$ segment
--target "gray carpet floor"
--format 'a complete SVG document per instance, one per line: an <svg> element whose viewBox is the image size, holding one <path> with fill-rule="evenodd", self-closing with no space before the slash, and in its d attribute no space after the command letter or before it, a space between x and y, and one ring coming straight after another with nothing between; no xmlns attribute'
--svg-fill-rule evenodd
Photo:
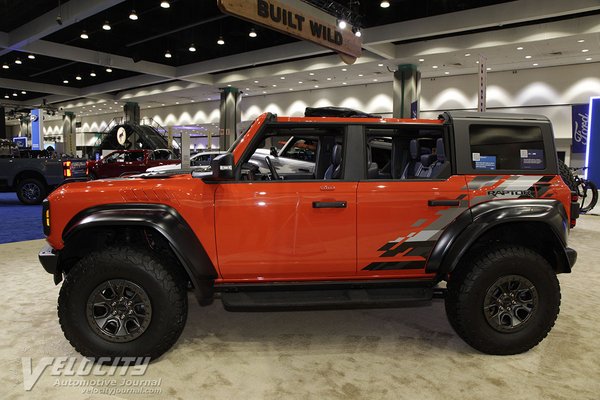
<svg viewBox="0 0 600 400"><path fill-rule="evenodd" d="M553 330L541 344L525 354L503 357L480 354L469 347L456 336L447 322L442 301L435 301L431 307L373 310L315 311L263 313L227 313L218 300L210 307L200 308L190 296L190 310L185 331L175 347L159 360L151 364L143 377L53 376L48 367L31 391L24 391L22 357L31 357L33 368L45 356L78 356L61 332L56 315L56 302L59 289L37 261L37 253L43 244L42 240L0 244L0 273L2 277L0 296L0 399L41 398L45 399L114 398L139 399L411 399L600 399L600 264L600 217L583 216L571 234L571 245L579 252L579 260L572 274L560 276L562 291L561 313ZM160 379L158 394L91 395L80 387L64 387L68 380L82 382L98 388L109 379Z"/></svg>

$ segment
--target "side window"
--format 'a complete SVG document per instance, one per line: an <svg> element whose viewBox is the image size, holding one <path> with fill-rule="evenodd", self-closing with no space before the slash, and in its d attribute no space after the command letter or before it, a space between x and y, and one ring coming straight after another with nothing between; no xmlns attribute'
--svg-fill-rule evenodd
<svg viewBox="0 0 600 400"><path fill-rule="evenodd" d="M110 163L117 162L122 162L124 161L125 153L121 152L115 152L106 157L106 161Z"/></svg>
<svg viewBox="0 0 600 400"><path fill-rule="evenodd" d="M344 132L343 128L327 127L294 128L290 127L274 127L265 133L263 140L247 153L243 162L240 179L245 180L318 180L343 179L343 152Z"/></svg>
<svg viewBox="0 0 600 400"><path fill-rule="evenodd" d="M451 176L451 164L448 156L447 145L441 128L431 128L400 127L396 126L388 128L366 128L367 174L367 179L405 180L412 179L445 179Z"/></svg>
<svg viewBox="0 0 600 400"><path fill-rule="evenodd" d="M469 131L471 158L472 167L477 170L543 170L546 166L542 133L540 127L530 126L504 126L482 125L471 125Z"/></svg>

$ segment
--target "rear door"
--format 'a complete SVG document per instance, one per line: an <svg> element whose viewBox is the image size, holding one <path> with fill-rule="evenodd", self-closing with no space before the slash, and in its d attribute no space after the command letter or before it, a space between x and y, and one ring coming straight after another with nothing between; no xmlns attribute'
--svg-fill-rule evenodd
<svg viewBox="0 0 600 400"><path fill-rule="evenodd" d="M468 194L465 177L452 174L452 157L449 151L450 144L442 126L420 127L395 126L386 129L366 127L367 163L371 163L371 177L359 183L357 198L357 250L358 254L357 275L368 277L382 277L419 278L430 277L425 272L426 261L433 247L444 230L456 217L468 209ZM411 142L420 144L418 154L410 154ZM388 153L386 156L384 143L388 143ZM374 173L375 168L372 163L377 164L378 174ZM409 168L413 168L413 173L407 173Z"/></svg>

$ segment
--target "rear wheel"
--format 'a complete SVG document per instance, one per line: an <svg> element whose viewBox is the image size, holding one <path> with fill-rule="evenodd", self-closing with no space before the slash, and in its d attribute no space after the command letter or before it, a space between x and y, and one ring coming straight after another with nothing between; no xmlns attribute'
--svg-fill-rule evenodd
<svg viewBox="0 0 600 400"><path fill-rule="evenodd" d="M17 186L17 195L20 201L24 204L28 205L41 204L46 196L46 188L43 182L37 179L32 178L21 180Z"/></svg>
<svg viewBox="0 0 600 400"><path fill-rule="evenodd" d="M157 358L169 349L177 340L184 328L187 314L187 295L185 282L174 265L170 266L167 260L145 250L126 247L116 247L92 253L82 259L70 270L60 291L58 309L59 320L66 338L83 356L98 357L144 357Z"/></svg>
<svg viewBox="0 0 600 400"><path fill-rule="evenodd" d="M575 178L572 172L569 168L563 161L559 160L558 159L559 172L565 184L573 191L577 191L577 183Z"/></svg>
<svg viewBox="0 0 600 400"><path fill-rule="evenodd" d="M553 326L559 312L560 300L560 287L555 273L547 261L539 254L525 247L506 245L493 248L464 261L452 275L448 283L448 294L446 298L446 310L449 321L459 336L475 349L488 354L505 355L522 353L532 348L545 338Z"/></svg>

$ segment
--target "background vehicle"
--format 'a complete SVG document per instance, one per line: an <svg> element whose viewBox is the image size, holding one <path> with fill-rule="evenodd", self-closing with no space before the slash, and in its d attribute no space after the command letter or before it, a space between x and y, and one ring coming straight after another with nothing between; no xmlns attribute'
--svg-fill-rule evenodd
<svg viewBox="0 0 600 400"><path fill-rule="evenodd" d="M197 167L210 167L211 160L219 155L225 153L221 151L207 151L205 152L198 153L190 157L190 167L193 169ZM181 163L176 164L167 164L149 168L145 171L150 172L156 172L163 171L176 170L181 169Z"/></svg>
<svg viewBox="0 0 600 400"><path fill-rule="evenodd" d="M47 194L66 179L85 177L85 160L74 158L62 158L58 159L46 158L21 158L18 150L8 141L3 141L0 145L0 192L15 192L22 204L40 204Z"/></svg>
<svg viewBox="0 0 600 400"><path fill-rule="evenodd" d="M98 161L87 161L87 173L91 180L97 179L108 178L141 173L146 171L148 168L163 165L180 163L180 160L175 158L174 154L170 151L166 149L148 150L143 149L139 150L118 150L110 153Z"/></svg>
<svg viewBox="0 0 600 400"><path fill-rule="evenodd" d="M576 223L578 206L559 174L551 124L547 118L533 115L451 112L436 120L400 120L347 114L342 119L331 108L312 118L286 118L264 113L228 152L213 159L210 171L184 174L144 175L135 178L64 185L44 203L44 225L48 244L40 253L40 260L57 284L64 278L58 301L59 321L67 339L85 356L160 356L176 342L187 320L187 287L191 284L199 304L204 305L219 297L227 310L381 307L428 303L435 297L444 297L448 319L459 336L477 350L491 354L517 354L534 347L549 333L559 313L560 290L557 273L570 273L578 254L567 246L568 229ZM302 162L311 163L311 168L292 168L282 173L275 168L271 146L294 137L294 148L310 151ZM253 158L263 158L268 172L249 162ZM448 289L436 286L446 280Z"/></svg>

